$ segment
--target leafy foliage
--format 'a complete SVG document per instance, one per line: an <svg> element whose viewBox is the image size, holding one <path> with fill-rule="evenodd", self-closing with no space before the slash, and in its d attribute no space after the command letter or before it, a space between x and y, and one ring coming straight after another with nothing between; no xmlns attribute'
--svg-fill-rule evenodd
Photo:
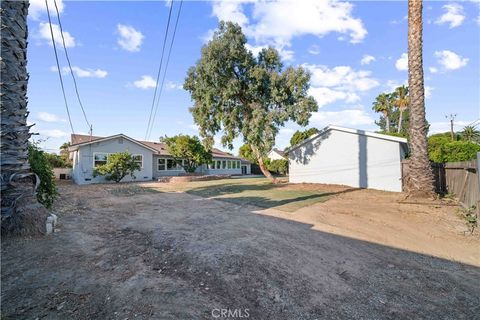
<svg viewBox="0 0 480 320"><path fill-rule="evenodd" d="M463 131L461 133L462 138L466 140L466 141L480 143L480 132L477 128L476 126L465 126L463 129Z"/></svg>
<svg viewBox="0 0 480 320"><path fill-rule="evenodd" d="M471 235L478 226L478 214L476 208L476 206L472 206L468 208L464 208L460 209L461 215L465 220L468 229Z"/></svg>
<svg viewBox="0 0 480 320"><path fill-rule="evenodd" d="M71 164L66 162L64 157L61 157L63 156L52 153L45 153L45 156L47 159L52 168L66 168L71 167Z"/></svg>
<svg viewBox="0 0 480 320"><path fill-rule="evenodd" d="M285 174L288 172L288 160L286 159L279 159L275 160L271 160L267 165L267 167L269 171L284 175Z"/></svg>
<svg viewBox="0 0 480 320"><path fill-rule="evenodd" d="M319 132L319 130L318 129L313 127L314 128L310 128L303 131L297 130L292 136L290 140L290 146L293 146L297 144L315 134Z"/></svg>
<svg viewBox="0 0 480 320"><path fill-rule="evenodd" d="M107 159L107 163L103 165L96 167L93 174L94 177L99 176L105 176L105 179L111 181L120 182L125 176L129 175L133 178L135 178L134 172L141 170L141 165L135 161L134 157L128 152L122 152L118 153L110 154Z"/></svg>
<svg viewBox="0 0 480 320"><path fill-rule="evenodd" d="M258 164L258 161L253 152L251 148L248 144L243 144L239 149L239 156L253 163Z"/></svg>
<svg viewBox="0 0 480 320"><path fill-rule="evenodd" d="M480 152L480 145L468 141L460 140L461 136L460 135L456 135L457 140L453 141L451 140L450 133L442 133L433 135L428 138L428 153L431 161L440 163L447 162L467 161L476 158L477 152Z"/></svg>
<svg viewBox="0 0 480 320"><path fill-rule="evenodd" d="M256 57L245 47L247 40L239 25L228 22L220 22L218 30L214 34L212 40L202 48L202 54L195 66L190 68L183 87L190 93L195 105L191 109L195 123L200 127L200 134L208 146L213 145L213 138L216 133L222 131L221 143L231 149L235 138L241 135L245 143L250 146L264 174L268 176L268 172L263 165L263 159L273 147L279 128L290 120L303 126L307 125L312 112L317 111L318 107L313 97L308 94L310 75L304 68L283 67L278 53L274 48L263 49Z"/></svg>
<svg viewBox="0 0 480 320"><path fill-rule="evenodd" d="M37 198L39 202L47 208L51 208L54 201L58 194L55 181L55 178L52 167L48 159L47 153L39 149L35 143L30 143L28 147L28 160L32 171L37 175L40 180L40 184L37 190Z"/></svg>
<svg viewBox="0 0 480 320"><path fill-rule="evenodd" d="M186 172L195 173L196 168L202 164L209 163L211 162L212 158L211 152L205 149L198 137L180 134L172 137L167 137L161 138L161 141L166 144L168 152L170 153L176 162L184 168ZM183 158L184 162L181 161Z"/></svg>

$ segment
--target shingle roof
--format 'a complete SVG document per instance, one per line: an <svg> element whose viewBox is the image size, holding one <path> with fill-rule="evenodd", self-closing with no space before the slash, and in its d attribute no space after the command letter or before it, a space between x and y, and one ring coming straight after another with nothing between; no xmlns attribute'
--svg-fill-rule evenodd
<svg viewBox="0 0 480 320"><path fill-rule="evenodd" d="M92 142L96 140L107 138L108 137L92 136L88 135L72 134L71 137L71 146ZM146 141L132 139L152 149L154 149L161 155L170 155L167 149L165 144L160 142ZM211 152L213 157L220 158L225 158L238 159L243 160L242 158L238 157L226 152L220 150L216 148L212 148Z"/></svg>

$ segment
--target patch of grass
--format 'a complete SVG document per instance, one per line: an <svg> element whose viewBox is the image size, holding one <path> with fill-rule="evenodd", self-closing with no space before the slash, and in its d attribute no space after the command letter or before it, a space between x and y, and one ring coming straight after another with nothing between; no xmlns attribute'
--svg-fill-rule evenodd
<svg viewBox="0 0 480 320"><path fill-rule="evenodd" d="M161 191L151 188L149 188L136 185L123 185L125 186L121 186L115 187L109 190L112 195L119 196L131 196L144 193L156 193Z"/></svg>
<svg viewBox="0 0 480 320"><path fill-rule="evenodd" d="M159 187L162 190L179 191L207 198L212 198L233 203L240 205L251 205L263 208L275 208L283 211L292 212L297 210L303 207L328 200L334 193L323 190L311 190L298 188L293 185L285 184L273 184L264 178L242 178L240 179L229 179L206 181L197 181L174 184L164 184Z"/></svg>

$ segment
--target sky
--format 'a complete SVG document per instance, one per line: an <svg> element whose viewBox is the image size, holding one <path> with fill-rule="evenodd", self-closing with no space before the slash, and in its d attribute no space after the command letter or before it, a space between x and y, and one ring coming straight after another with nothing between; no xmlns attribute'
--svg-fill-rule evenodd
<svg viewBox="0 0 480 320"><path fill-rule="evenodd" d="M248 39L248 47L255 55L262 47L271 46L279 51L285 66L302 66L311 72L310 94L317 100L320 109L313 114L307 127L322 128L330 124L365 130L379 130L375 123L379 116L372 111L372 102L379 93L390 91L407 82L407 1L326 1L293 0L265 1L184 1L154 125L148 140L157 141L160 137L178 134L199 134L189 110L193 103L188 92L182 88L187 71L199 59L202 46L207 43L221 19L239 23ZM144 141L150 113L170 5L169 1L67 1L57 0L65 41L83 105L94 135L105 136L121 133ZM455 114L455 129L459 130L480 118L480 4L478 1L424 1L424 64L427 120L430 124L430 134L449 130L448 115ZM57 152L60 145L69 140L71 131L58 75L44 0L30 0L29 23L28 70L29 74L28 95L29 122L41 147L50 152ZM53 0L48 0L74 133L87 134L89 130L78 101L63 50ZM292 134L301 127L293 123L286 123L277 136L276 147L287 147ZM181 3L173 1L172 23ZM239 137L234 144L234 153L243 143ZM170 43L173 25L166 43ZM224 149L217 138L216 146Z"/></svg>

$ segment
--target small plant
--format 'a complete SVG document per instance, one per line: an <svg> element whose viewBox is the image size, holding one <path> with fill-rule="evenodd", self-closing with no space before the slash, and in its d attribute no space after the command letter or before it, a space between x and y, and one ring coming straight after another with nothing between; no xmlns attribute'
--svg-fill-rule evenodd
<svg viewBox="0 0 480 320"><path fill-rule="evenodd" d="M56 186L55 179L52 168L46 153L38 148L38 142L34 142L29 144L28 149L28 158L31 169L37 176L40 180L40 183L36 192L37 198L39 202L47 208L51 208L54 201L58 194Z"/></svg>
<svg viewBox="0 0 480 320"><path fill-rule="evenodd" d="M141 166L130 153L126 152L122 152L109 155L106 164L96 167L93 173L94 178L99 175L104 176L106 180L114 181L117 183L121 181L125 177L129 175L133 178L135 178L134 172L140 170Z"/></svg>
<svg viewBox="0 0 480 320"><path fill-rule="evenodd" d="M453 193L450 192L446 193L443 197L444 199L449 200L455 200L456 195Z"/></svg>
<svg viewBox="0 0 480 320"><path fill-rule="evenodd" d="M464 208L460 209L462 217L465 219L467 227L469 232L470 230L470 234L473 234L474 230L478 227L478 214L476 208L476 206L472 206L468 208Z"/></svg>

